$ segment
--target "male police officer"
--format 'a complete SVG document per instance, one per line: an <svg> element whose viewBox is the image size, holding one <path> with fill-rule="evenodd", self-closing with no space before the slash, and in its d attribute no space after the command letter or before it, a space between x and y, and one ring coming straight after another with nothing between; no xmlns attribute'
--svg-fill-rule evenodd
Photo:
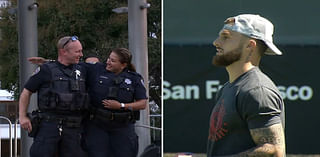
<svg viewBox="0 0 320 157"><path fill-rule="evenodd" d="M58 52L58 60L54 62L50 62L43 64L27 82L20 96L19 105L19 119L22 128L26 130L34 136L34 142L31 147L30 152L30 157L55 157L57 154L61 157L69 157L73 156L80 157L87 155L82 150L80 146L80 142L82 127L81 122L86 108L88 108L88 94L86 93L85 80L85 70L78 65L79 59L83 56L82 51L82 45L76 36L67 36L60 39L57 44ZM38 91L38 110L32 114L39 119L38 128L36 122L30 120L26 113L31 95Z"/></svg>

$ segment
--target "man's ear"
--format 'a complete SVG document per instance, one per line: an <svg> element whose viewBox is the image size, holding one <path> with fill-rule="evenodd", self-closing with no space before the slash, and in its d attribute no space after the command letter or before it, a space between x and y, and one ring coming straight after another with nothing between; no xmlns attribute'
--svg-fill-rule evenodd
<svg viewBox="0 0 320 157"><path fill-rule="evenodd" d="M257 45L257 42L253 39L249 39L247 43L247 48L248 48L252 51L256 49Z"/></svg>
<svg viewBox="0 0 320 157"><path fill-rule="evenodd" d="M66 50L62 48L63 49L59 49L58 51L60 55L64 55L66 52Z"/></svg>
<svg viewBox="0 0 320 157"><path fill-rule="evenodd" d="M248 47L252 48L256 48L257 44L257 42L255 40L251 39L248 41Z"/></svg>

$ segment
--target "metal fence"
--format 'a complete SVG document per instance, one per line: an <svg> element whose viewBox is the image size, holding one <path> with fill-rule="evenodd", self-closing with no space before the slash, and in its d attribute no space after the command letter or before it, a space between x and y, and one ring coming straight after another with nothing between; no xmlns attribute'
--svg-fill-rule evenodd
<svg viewBox="0 0 320 157"><path fill-rule="evenodd" d="M12 157L13 155L13 147L14 149L14 156L17 157L18 157L18 127L19 127L18 123L18 119L14 120L14 123L12 123L10 119L4 116L1 116L0 114L0 119L5 121L9 124L0 124L0 157L2 157L2 143L3 139L8 139L9 141L9 157ZM14 144L13 142L14 139Z"/></svg>
<svg viewBox="0 0 320 157"><path fill-rule="evenodd" d="M18 157L18 140L20 137L20 126L18 123L18 119L12 120L2 115L0 115L0 120L4 121L7 123L5 124L1 124L0 122L0 157ZM136 127L141 127L146 128L151 130L151 136L155 142L156 138L157 140L157 135L159 136L159 140L161 140L161 134L162 128L157 126L162 123L161 122L161 114L153 114L155 115L150 115L150 119L151 125L136 125ZM4 140L8 140L9 144L8 149L10 150L2 150L3 146L3 142ZM8 152L9 153L4 153L4 152Z"/></svg>
<svg viewBox="0 0 320 157"><path fill-rule="evenodd" d="M158 117L160 121L159 125L160 123L161 125L161 121L160 117L161 119L161 114L152 114L154 115L149 115L151 122L151 126L141 124L139 125L134 125L137 127L141 127L151 129L152 131L151 137L154 139L156 139L156 131L160 131L161 133L162 129L161 127L157 127L157 121L156 123L157 119Z"/></svg>
<svg viewBox="0 0 320 157"><path fill-rule="evenodd" d="M151 157L149 156L156 157L160 157L162 156L161 145L161 134L162 130L161 123L161 114L151 114L153 115L149 115L150 121L150 126L148 125L140 124L136 124L135 127L140 127L148 129L150 129L151 135L152 141L151 139L151 144L146 147L140 156L141 157Z"/></svg>

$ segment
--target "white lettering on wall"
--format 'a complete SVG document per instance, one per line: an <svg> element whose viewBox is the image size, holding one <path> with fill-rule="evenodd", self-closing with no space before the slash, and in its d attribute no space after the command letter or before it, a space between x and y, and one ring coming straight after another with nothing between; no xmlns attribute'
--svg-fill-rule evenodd
<svg viewBox="0 0 320 157"><path fill-rule="evenodd" d="M163 81L163 99L166 100L171 98L171 91L167 88L171 86L171 84L167 81Z"/></svg>
<svg viewBox="0 0 320 157"><path fill-rule="evenodd" d="M187 85L186 88L186 99L193 99L191 98L195 99L199 99L200 97L199 86L195 85ZM193 96L192 94L193 92Z"/></svg>
<svg viewBox="0 0 320 157"><path fill-rule="evenodd" d="M311 99L313 95L313 91L311 87L309 86L301 86L300 88L297 86L291 85L293 86L288 86L287 88L284 86L278 86L278 88L283 99L286 99L294 101L296 100L300 100L307 101Z"/></svg>
<svg viewBox="0 0 320 157"><path fill-rule="evenodd" d="M167 81L163 81L163 99L166 100L170 99L177 100L195 100L200 99L200 89L199 85L171 85L171 83ZM294 85L289 86L285 86L279 85L278 88L280 92L281 97L285 100L296 101L298 100L307 101L311 100L313 96L313 91L312 87L305 85L299 87ZM206 81L205 82L205 99L214 99L214 96L222 86L219 80L208 80Z"/></svg>
<svg viewBox="0 0 320 157"><path fill-rule="evenodd" d="M175 85L171 87L171 84L167 81L163 81L163 87L164 85L163 92L163 99L165 100L170 99L177 100L188 99L186 100L195 99L199 99L200 97L200 95L199 86L195 85L188 85L184 86L180 85Z"/></svg>
<svg viewBox="0 0 320 157"><path fill-rule="evenodd" d="M213 98L213 94L217 93L218 91L222 86L221 84L220 86L220 81L218 80L207 80L206 83L206 99L211 99Z"/></svg>

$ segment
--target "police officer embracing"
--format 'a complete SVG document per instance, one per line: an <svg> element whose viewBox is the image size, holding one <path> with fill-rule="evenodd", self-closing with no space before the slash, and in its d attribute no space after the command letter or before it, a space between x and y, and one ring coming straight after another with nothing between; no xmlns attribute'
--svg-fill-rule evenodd
<svg viewBox="0 0 320 157"><path fill-rule="evenodd" d="M141 75L135 72L135 68L131 63L132 57L131 53L125 48L117 48L112 50L105 64L101 63L91 64L87 64L88 73L87 74L87 82L89 89L88 93L90 95L92 107L90 117L85 126L85 130L84 137L87 150L90 157L136 157L138 152L138 137L135 131L134 125L135 121L139 119L139 110L145 109L147 102L146 90L144 86L143 79Z"/></svg>
<svg viewBox="0 0 320 157"><path fill-rule="evenodd" d="M60 157L85 157L86 153L82 149L80 145L82 129L82 121L86 110L89 106L89 98L85 84L86 74L86 70L77 64L82 56L82 45L76 36L67 36L62 38L57 42L58 54L58 61L50 62L44 64L38 68L33 76L31 76L25 85L19 100L19 119L21 127L29 132L29 135L34 137L34 141L29 152L31 157L54 157L58 155ZM29 117L27 111L31 96L33 92L38 92L38 110L33 112Z"/></svg>

